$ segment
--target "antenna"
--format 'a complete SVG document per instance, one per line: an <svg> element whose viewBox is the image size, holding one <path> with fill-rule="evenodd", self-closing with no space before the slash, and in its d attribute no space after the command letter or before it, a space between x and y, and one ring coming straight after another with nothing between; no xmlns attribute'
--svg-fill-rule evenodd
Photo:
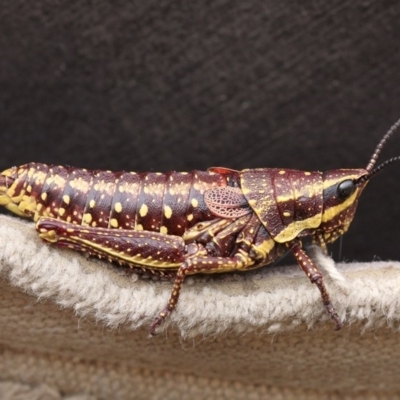
<svg viewBox="0 0 400 400"><path fill-rule="evenodd" d="M366 168L366 169L370 174L376 162L382 149L386 143L387 141L400 126L400 119L398 120L397 120L383 137L376 147L374 152ZM380 169L384 167L383 163L381 167L380 165Z"/></svg>
<svg viewBox="0 0 400 400"><path fill-rule="evenodd" d="M387 160L371 171L369 173L367 176L367 179L364 180L366 180L370 179L372 176L379 172L388 165L392 164L393 162L400 161L400 156L395 156L397 157L393 157Z"/></svg>

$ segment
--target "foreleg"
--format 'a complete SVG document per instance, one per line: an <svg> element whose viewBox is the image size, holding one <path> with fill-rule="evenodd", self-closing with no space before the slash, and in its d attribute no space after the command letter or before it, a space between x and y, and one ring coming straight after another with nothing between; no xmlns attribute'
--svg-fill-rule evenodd
<svg viewBox="0 0 400 400"><path fill-rule="evenodd" d="M330 298L324 283L322 274L317 267L301 247L301 244L297 244L291 249L300 267L306 274L312 283L315 283L320 291L323 303L327 311L335 323L337 331L342 328L342 324L340 320L336 311L331 303Z"/></svg>

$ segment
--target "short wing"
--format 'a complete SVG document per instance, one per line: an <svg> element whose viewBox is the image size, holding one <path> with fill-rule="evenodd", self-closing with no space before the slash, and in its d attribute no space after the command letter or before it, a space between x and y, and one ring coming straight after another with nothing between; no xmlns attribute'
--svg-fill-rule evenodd
<svg viewBox="0 0 400 400"><path fill-rule="evenodd" d="M211 212L215 215L219 217L232 219L240 217L249 213L252 211L247 201L240 188L232 187L226 186L228 187L219 187L211 189L205 192L204 197L204 201Z"/></svg>

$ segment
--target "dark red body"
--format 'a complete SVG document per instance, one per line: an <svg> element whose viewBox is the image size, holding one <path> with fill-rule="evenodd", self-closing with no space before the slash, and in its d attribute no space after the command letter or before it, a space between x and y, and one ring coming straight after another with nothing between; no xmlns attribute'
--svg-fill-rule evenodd
<svg viewBox="0 0 400 400"><path fill-rule="evenodd" d="M311 236L313 241L323 247L346 231L353 217L358 197L366 183L355 186L356 181L366 174L366 170L339 170L326 173L281 169L255 169L236 171L223 168L213 168L207 171L155 173L113 172L32 163L4 170L0 177L0 204L19 215L32 218L41 237L48 242L101 257L128 266L134 270L175 277L174 287L167 307L154 322L151 331L175 308L185 275L201 273L216 273L248 270L272 263L287 250L291 250L309 279L318 286L326 308L338 327L341 323L331 304L320 273L301 247L301 237ZM347 192L339 189L347 186L350 181L353 190Z"/></svg>

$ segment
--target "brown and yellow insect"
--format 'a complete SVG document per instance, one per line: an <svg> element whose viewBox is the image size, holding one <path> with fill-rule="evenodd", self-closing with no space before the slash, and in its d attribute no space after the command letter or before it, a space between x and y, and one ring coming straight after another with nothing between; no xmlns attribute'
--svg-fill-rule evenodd
<svg viewBox="0 0 400 400"><path fill-rule="evenodd" d="M331 302L320 271L302 248L302 239L308 237L324 249L347 230L354 216L359 196L372 176L400 157L394 157L374 168L378 155L388 139L400 125L399 119L382 138L365 169L341 169L324 172L313 172L285 169L247 169L240 171L223 168L212 168L207 171L152 173L117 172L81 169L33 163L7 169L0 174L0 203L15 214L33 219L41 238L48 242L101 257L129 267L136 272L148 272L175 278L174 285L166 308L159 313L150 329L152 335L168 315L175 309L185 276L193 274L251 270L273 262L288 250L292 252L301 268L320 291L325 308L339 330L342 324Z"/></svg>

